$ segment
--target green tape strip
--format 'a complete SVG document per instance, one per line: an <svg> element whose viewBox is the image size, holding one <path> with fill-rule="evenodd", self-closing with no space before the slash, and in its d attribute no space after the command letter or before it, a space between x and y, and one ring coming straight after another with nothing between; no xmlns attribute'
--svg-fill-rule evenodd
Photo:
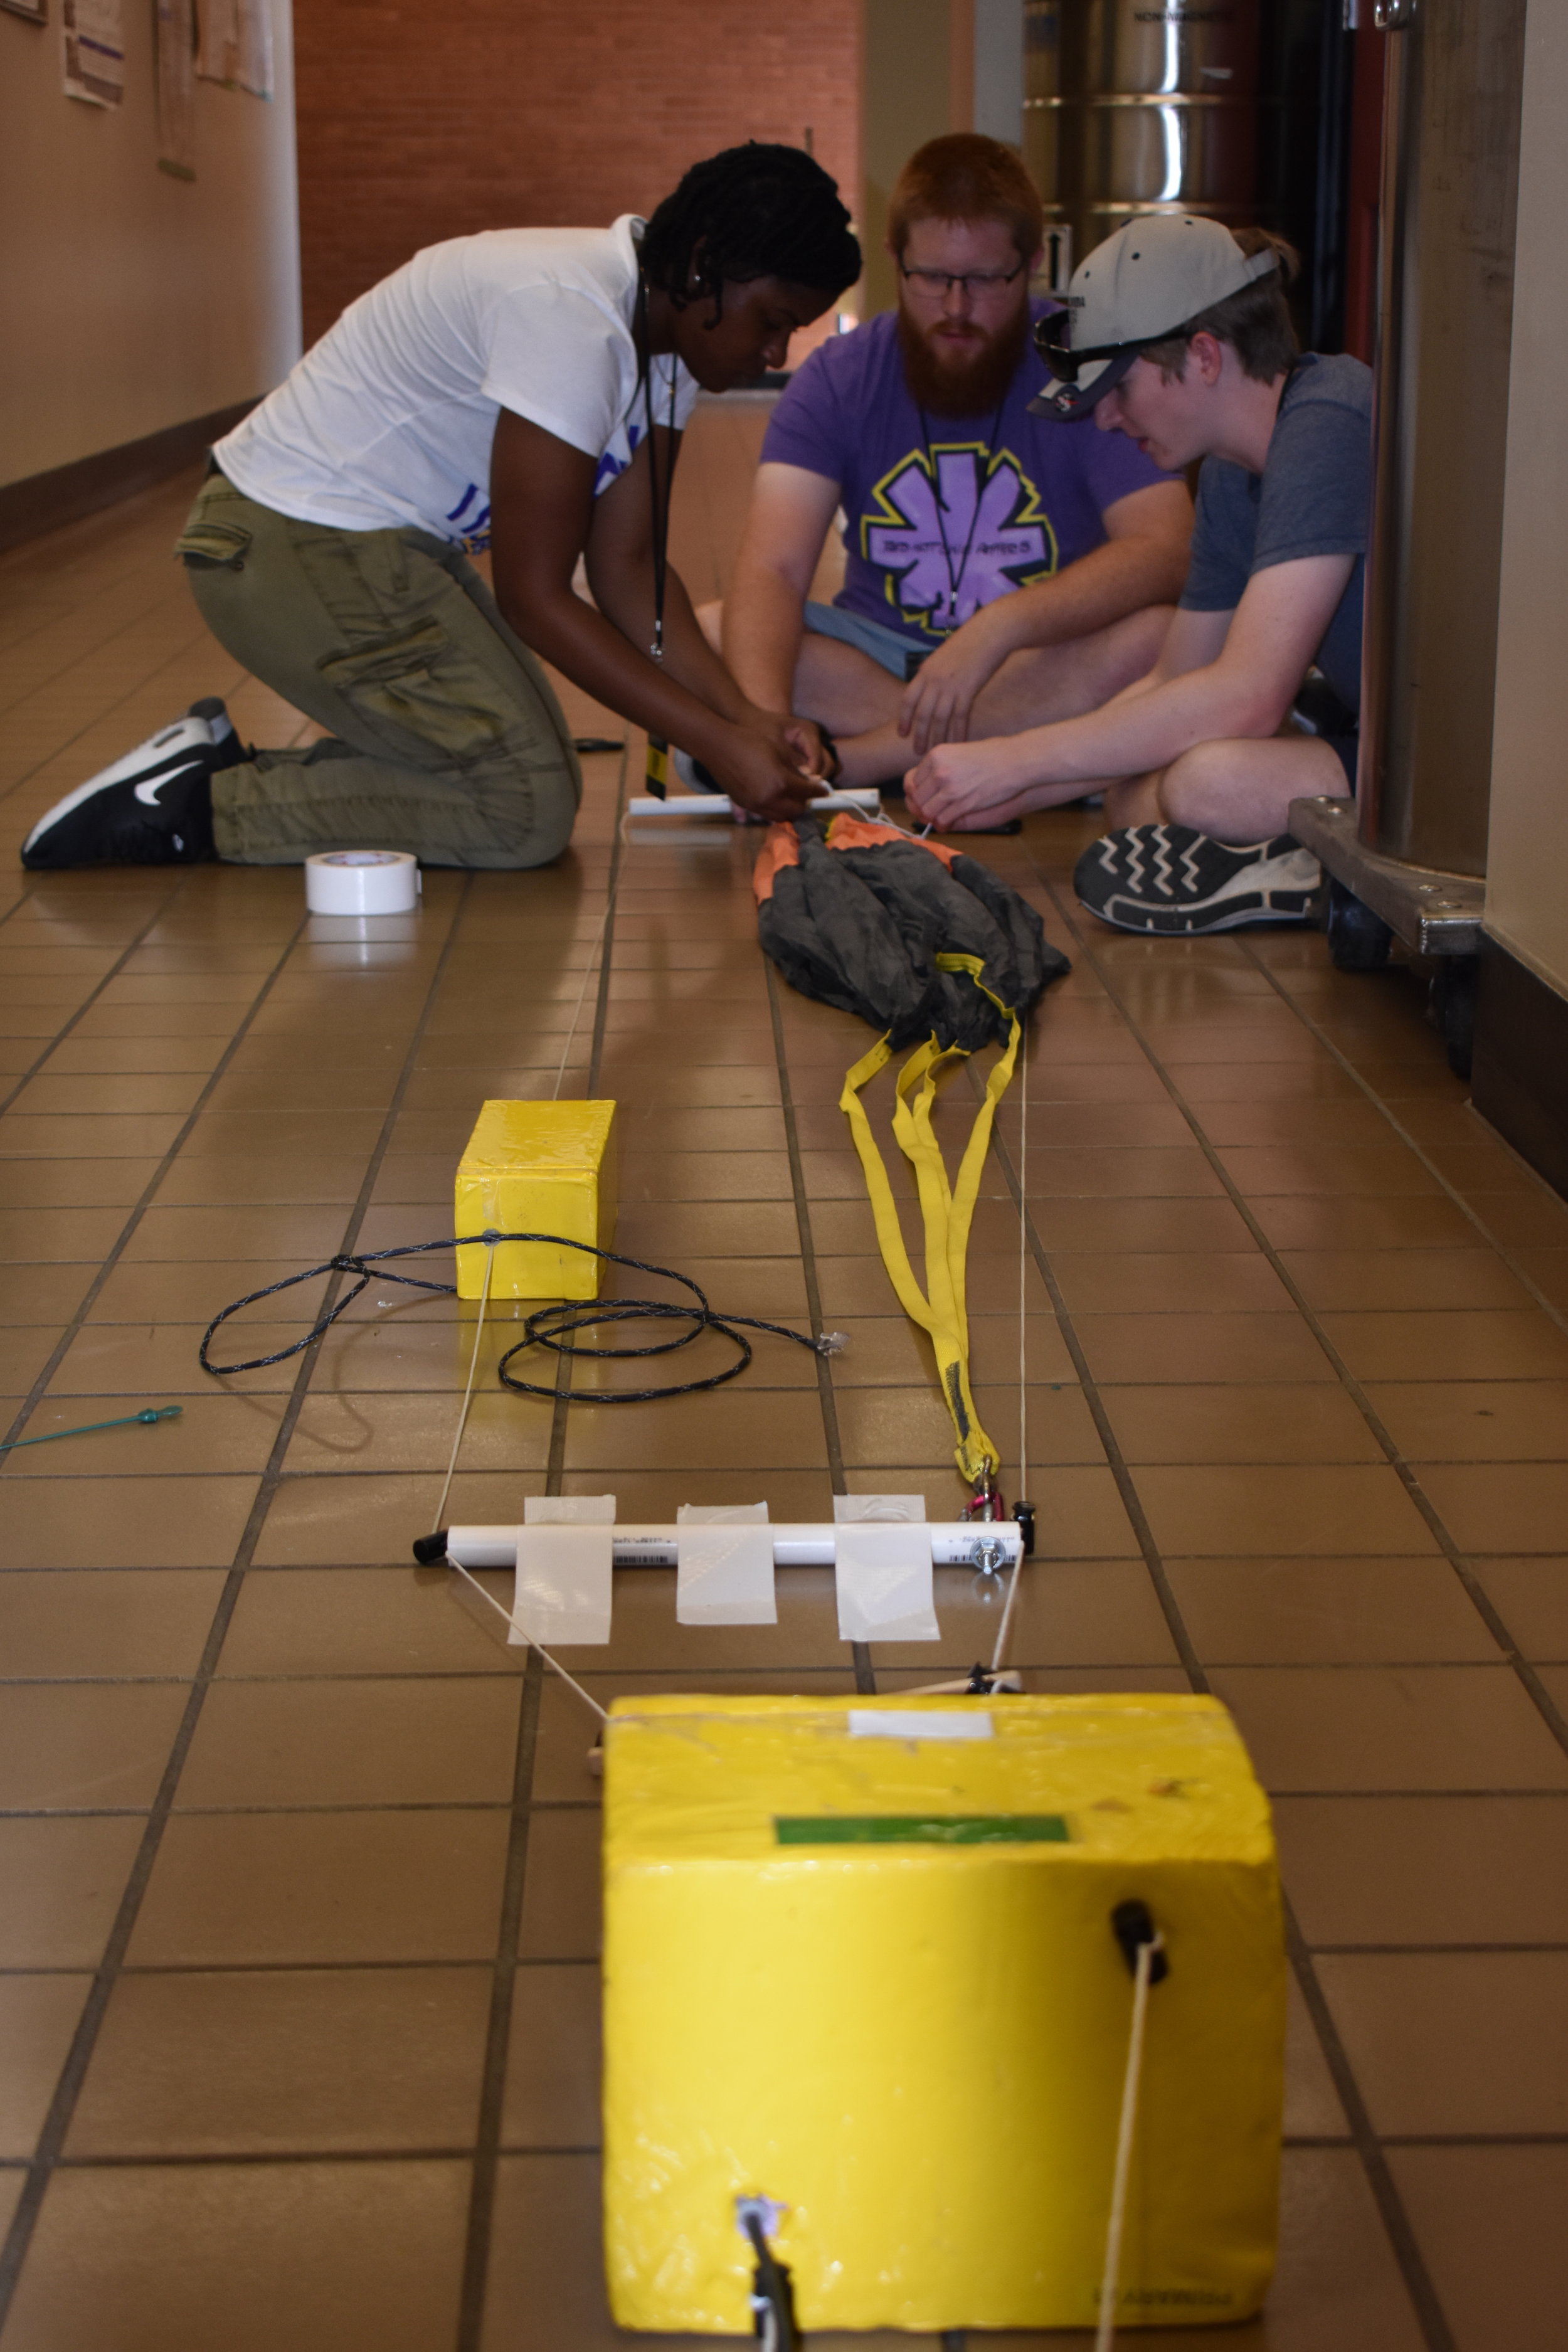
<svg viewBox="0 0 1568 2352"><path fill-rule="evenodd" d="M1066 1818L1057 1814L1037 1816L1013 1815L775 1817L775 1840L780 1845L865 1844L905 1843L958 1845L1068 1842L1069 1832Z"/></svg>

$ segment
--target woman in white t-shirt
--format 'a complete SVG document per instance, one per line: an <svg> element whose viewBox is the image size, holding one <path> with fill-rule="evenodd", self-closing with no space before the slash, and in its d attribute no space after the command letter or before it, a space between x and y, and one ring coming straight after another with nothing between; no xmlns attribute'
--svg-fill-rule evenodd
<svg viewBox="0 0 1568 2352"><path fill-rule="evenodd" d="M823 761L810 726L752 707L703 637L680 580L662 561L671 472L695 396L756 382L858 274L859 252L833 181L801 150L752 143L696 164L646 225L628 215L607 228L489 231L426 249L354 303L245 423L220 443L179 545L202 615L230 655L331 732L311 746L258 752L241 747L221 702L212 698L51 809L23 845L30 867L194 861L294 863L322 848L405 847L430 864L500 868L546 863L566 845L582 788L571 732L540 664L547 660L598 701L700 760L738 803L770 817L798 812ZM493 595L467 557L490 548ZM594 602L572 588L581 557Z"/></svg>

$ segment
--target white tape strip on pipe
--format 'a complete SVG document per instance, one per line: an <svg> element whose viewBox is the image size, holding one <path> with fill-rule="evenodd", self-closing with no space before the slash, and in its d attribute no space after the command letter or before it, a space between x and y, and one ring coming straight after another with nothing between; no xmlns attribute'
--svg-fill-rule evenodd
<svg viewBox="0 0 1568 2352"><path fill-rule="evenodd" d="M693 1625L775 1624L777 1621L773 1538L766 1502L752 1505L679 1507L677 1517L677 1622Z"/></svg>
<svg viewBox="0 0 1568 2352"><path fill-rule="evenodd" d="M307 908L313 913L341 916L369 916L411 912L417 906L422 887L418 860L407 853L386 850L352 850L312 855L305 860Z"/></svg>
<svg viewBox="0 0 1568 2352"><path fill-rule="evenodd" d="M531 1642L548 1650L560 1645L595 1646L608 1643L611 1635L615 1496L526 1497L524 1525L515 1530L516 1572L511 1643Z"/></svg>
<svg viewBox="0 0 1568 2352"><path fill-rule="evenodd" d="M934 1641L941 1637L934 1609L932 1548L923 1497L917 1496L854 1496L835 1497L836 1545L836 1583L840 1639L847 1641Z"/></svg>

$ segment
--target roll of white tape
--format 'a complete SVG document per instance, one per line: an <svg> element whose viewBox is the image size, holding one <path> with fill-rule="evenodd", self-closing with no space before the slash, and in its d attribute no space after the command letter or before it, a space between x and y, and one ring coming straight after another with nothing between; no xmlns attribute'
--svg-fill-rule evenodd
<svg viewBox="0 0 1568 2352"><path fill-rule="evenodd" d="M310 912L329 915L359 916L406 913L417 907L421 887L419 863L411 854L384 850L349 850L310 856L305 862L307 905Z"/></svg>

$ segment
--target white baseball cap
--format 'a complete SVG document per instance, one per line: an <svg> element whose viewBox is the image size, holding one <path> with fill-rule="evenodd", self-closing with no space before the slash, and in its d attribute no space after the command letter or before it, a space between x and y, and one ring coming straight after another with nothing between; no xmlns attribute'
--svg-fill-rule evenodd
<svg viewBox="0 0 1568 2352"><path fill-rule="evenodd" d="M1126 374L1144 347L1175 335L1216 304L1279 268L1279 257L1270 247L1247 256L1224 224L1201 215L1150 215L1136 216L1094 249L1073 273L1066 312L1057 311L1037 323L1034 340L1053 377L1029 405L1031 412L1064 422L1079 421Z"/></svg>

